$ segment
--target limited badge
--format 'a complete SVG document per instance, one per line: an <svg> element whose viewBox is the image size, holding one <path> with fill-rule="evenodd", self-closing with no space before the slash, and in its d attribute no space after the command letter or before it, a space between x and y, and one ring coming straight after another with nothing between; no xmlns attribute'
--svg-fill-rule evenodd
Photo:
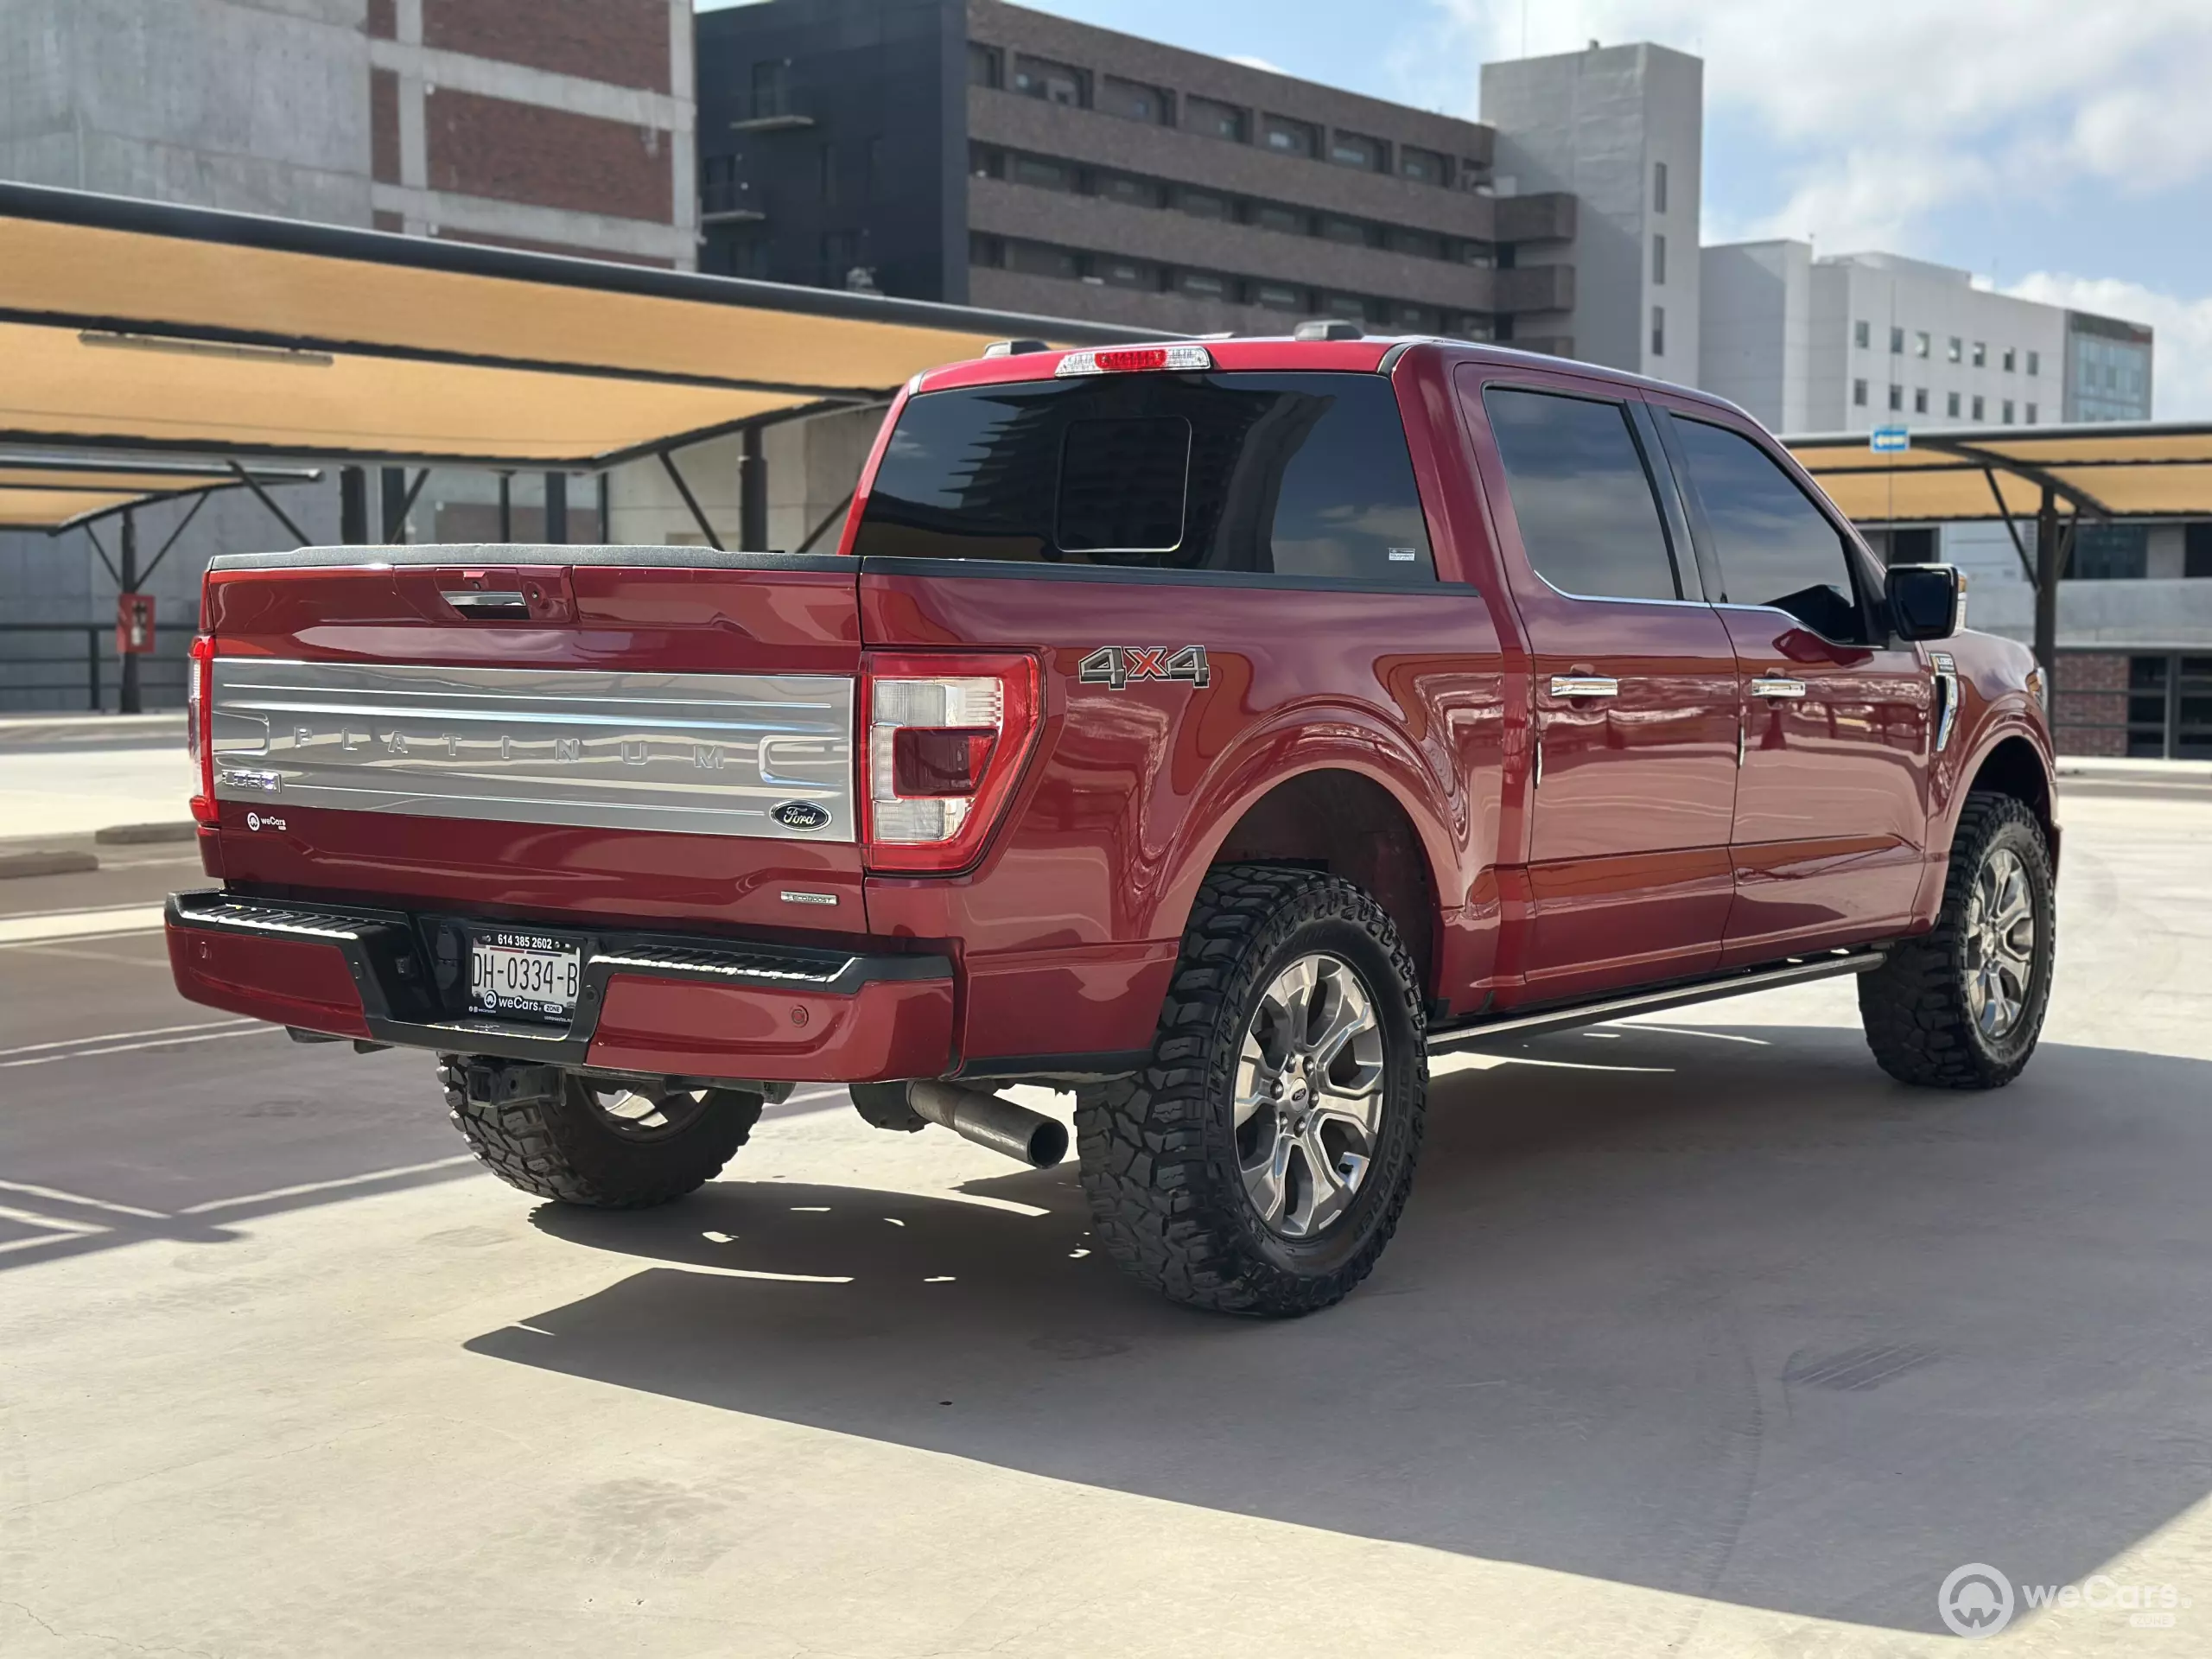
<svg viewBox="0 0 2212 1659"><path fill-rule="evenodd" d="M782 803L771 809L770 815L777 823L790 830L805 831L819 830L830 823L830 814L826 809L813 802L794 800Z"/></svg>

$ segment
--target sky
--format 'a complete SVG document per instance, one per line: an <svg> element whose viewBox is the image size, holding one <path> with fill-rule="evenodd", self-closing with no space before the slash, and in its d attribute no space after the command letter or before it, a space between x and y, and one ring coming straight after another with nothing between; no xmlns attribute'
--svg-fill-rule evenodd
<svg viewBox="0 0 2212 1659"><path fill-rule="evenodd" d="M2159 418L2212 418L2212 0L1369 0L1352 9L1319 0L1025 0L1037 9L1456 115L1479 118L1479 66L1488 60L1649 40L1694 54L1706 61L1704 241L1786 236L1811 240L1819 253L1881 250L1965 268L2001 290L2148 323L2157 330L2155 412Z"/></svg>

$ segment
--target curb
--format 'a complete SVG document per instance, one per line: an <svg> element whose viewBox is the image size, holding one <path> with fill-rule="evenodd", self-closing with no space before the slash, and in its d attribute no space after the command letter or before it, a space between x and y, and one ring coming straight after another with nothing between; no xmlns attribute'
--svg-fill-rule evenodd
<svg viewBox="0 0 2212 1659"><path fill-rule="evenodd" d="M101 868L95 854L81 851L35 851L0 854L0 880L15 878L92 872Z"/></svg>
<svg viewBox="0 0 2212 1659"><path fill-rule="evenodd" d="M185 820L111 826L96 830L93 836L95 842L101 845L132 845L147 843L189 842L194 839L196 827L193 820Z"/></svg>

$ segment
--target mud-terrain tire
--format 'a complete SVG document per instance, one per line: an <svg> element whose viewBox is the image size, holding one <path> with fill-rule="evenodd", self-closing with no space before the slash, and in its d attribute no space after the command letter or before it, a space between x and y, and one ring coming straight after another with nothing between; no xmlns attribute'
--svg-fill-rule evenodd
<svg viewBox="0 0 2212 1659"><path fill-rule="evenodd" d="M1338 878L1305 869L1240 863L1210 871L1188 923L1147 1065L1135 1076L1079 1090L1077 1118L1080 1174L1102 1249L1137 1278L1177 1301L1208 1310L1262 1317L1299 1316L1338 1302L1366 1277L1394 1233L1410 1190L1422 1135L1427 1078L1425 1014L1420 976L1386 913L1364 891ZM1238 1089L1283 1103L1238 1114ZM1338 1022L1368 1021L1319 1059ZM1304 1047L1317 1020L1327 1021L1319 1041ZM1265 1053L1276 1042L1286 1046L1279 1065Z"/></svg>
<svg viewBox="0 0 2212 1659"><path fill-rule="evenodd" d="M2055 896L2050 851L2042 828L2025 804L2010 796L1979 791L1970 795L1958 823L1948 864L1943 902L1934 931L1893 945L1883 966L1858 978L1860 1010L1868 1045L1883 1069L1901 1081L1920 1086L1966 1090L2000 1088L2018 1075L2035 1049L2048 1004L2055 951ZM2008 893L2015 893L2031 935L2003 925Z"/></svg>
<svg viewBox="0 0 2212 1659"><path fill-rule="evenodd" d="M656 1098L588 1084L561 1067L442 1055L440 1070L452 1121L480 1162L510 1185L544 1199L597 1209L637 1209L664 1204L690 1192L719 1173L747 1140L762 1109L759 1095L724 1090L675 1092ZM634 1109L641 1103L652 1109L640 1116Z"/></svg>

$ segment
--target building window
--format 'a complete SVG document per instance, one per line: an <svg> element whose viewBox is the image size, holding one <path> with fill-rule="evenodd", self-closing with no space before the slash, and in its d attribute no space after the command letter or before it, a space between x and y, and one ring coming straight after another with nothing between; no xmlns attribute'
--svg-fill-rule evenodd
<svg viewBox="0 0 2212 1659"><path fill-rule="evenodd" d="M1360 221L1333 216L1324 216L1319 221L1320 234L1326 239L1349 245L1372 246L1378 245L1381 238L1376 230Z"/></svg>
<svg viewBox="0 0 2212 1659"><path fill-rule="evenodd" d="M2068 580L2103 581L2145 579L2148 568L2148 530L2139 524L2085 524L2077 527L2072 556L2063 575Z"/></svg>
<svg viewBox="0 0 2212 1659"><path fill-rule="evenodd" d="M1652 238L1652 281L1655 285L1664 285L1666 282L1666 240L1663 234L1655 233Z"/></svg>
<svg viewBox="0 0 2212 1659"><path fill-rule="evenodd" d="M2037 403L2030 402L2024 405L2024 424L2034 425L2038 424L2038 411Z"/></svg>
<svg viewBox="0 0 2212 1659"><path fill-rule="evenodd" d="M1927 413L1929 407L1929 395L1928 389L1924 387L1916 387L1913 394L1913 409L1916 413Z"/></svg>
<svg viewBox="0 0 2212 1659"><path fill-rule="evenodd" d="M1440 186L1448 186L1451 175L1451 159L1440 153L1408 145L1400 145L1398 152L1398 171L1401 176L1420 182Z"/></svg>
<svg viewBox="0 0 2212 1659"><path fill-rule="evenodd" d="M2040 365L2039 352L2031 348L2026 353L2026 373L2031 377L2038 376Z"/></svg>
<svg viewBox="0 0 2212 1659"><path fill-rule="evenodd" d="M1854 406L1866 407L1868 402L1868 382L1864 378L1855 378L1853 383L1852 400Z"/></svg>
<svg viewBox="0 0 2212 1659"><path fill-rule="evenodd" d="M1006 157L1003 151L981 145L971 145L969 171L973 178L1004 178L1006 175Z"/></svg>
<svg viewBox="0 0 2212 1659"><path fill-rule="evenodd" d="M2003 372L2009 373L2016 372L2016 348L2008 347L2004 349L2001 357L2001 365Z"/></svg>
<svg viewBox="0 0 2212 1659"><path fill-rule="evenodd" d="M1012 159L1009 175L1013 181L1038 188L1065 192L1073 191L1076 184L1075 168L1062 162L1036 156L1018 156Z"/></svg>
<svg viewBox="0 0 2212 1659"><path fill-rule="evenodd" d="M2014 423L2015 405L2012 399L2005 399L2001 404L2002 423L2008 426Z"/></svg>
<svg viewBox="0 0 2212 1659"><path fill-rule="evenodd" d="M1962 342L1960 337L1952 336L1948 339L1947 353L1948 361L1955 364L1961 361Z"/></svg>
<svg viewBox="0 0 2212 1659"><path fill-rule="evenodd" d="M858 232L851 229L825 232L822 239L823 256L821 278L823 285L841 288L846 285L849 274L860 265Z"/></svg>
<svg viewBox="0 0 2212 1659"><path fill-rule="evenodd" d="M1985 400L1983 396L1977 394L1971 398L1971 418L1978 423L1985 420Z"/></svg>
<svg viewBox="0 0 2212 1659"><path fill-rule="evenodd" d="M1080 259L1072 251L1029 242L1013 242L1007 245L1006 266L1014 272L1073 280L1081 275Z"/></svg>
<svg viewBox="0 0 2212 1659"><path fill-rule="evenodd" d="M1168 94L1160 88L1109 75L1102 78L1097 108L1103 112L1126 118L1154 124L1169 124L1171 106Z"/></svg>
<svg viewBox="0 0 2212 1659"><path fill-rule="evenodd" d="M1332 137L1328 158L1336 164L1376 172L1387 171L1386 161L1387 147L1382 140L1338 130Z"/></svg>
<svg viewBox="0 0 2212 1659"><path fill-rule="evenodd" d="M970 264L976 266L994 269L1003 268L1006 264L1006 247L1001 238L973 232L970 237Z"/></svg>
<svg viewBox="0 0 2212 1659"><path fill-rule="evenodd" d="M1902 412L1904 406L1904 386L1900 384L1892 382L1887 387L1887 407L1892 412Z"/></svg>
<svg viewBox="0 0 2212 1659"><path fill-rule="evenodd" d="M1953 418L1958 417L1961 413L1961 394L1956 391L1950 391L1947 396L1947 416Z"/></svg>
<svg viewBox="0 0 2212 1659"><path fill-rule="evenodd" d="M1253 284L1250 292L1251 302L1265 308L1298 312L1306 309L1306 292L1300 288L1279 283L1259 282Z"/></svg>
<svg viewBox="0 0 2212 1659"><path fill-rule="evenodd" d="M779 117L787 113L787 62L779 60L756 62L752 66L750 78L750 115L754 120Z"/></svg>
<svg viewBox="0 0 2212 1659"><path fill-rule="evenodd" d="M1184 129L1206 136L1239 143L1249 141L1249 118L1244 109L1197 96L1185 96L1182 101Z"/></svg>
<svg viewBox="0 0 2212 1659"><path fill-rule="evenodd" d="M1866 320L1858 320L1853 326L1853 344L1856 348L1866 349L1869 347L1871 340L1871 325Z"/></svg>
<svg viewBox="0 0 2212 1659"><path fill-rule="evenodd" d="M1181 213L1205 219L1224 220L1231 218L1230 205L1227 199L1215 193L1184 187L1176 190L1174 205Z"/></svg>
<svg viewBox="0 0 2212 1659"><path fill-rule="evenodd" d="M1094 186L1096 194L1102 198L1128 206L1155 208L1164 206L1161 188L1151 181L1122 174L1099 174L1095 175Z"/></svg>
<svg viewBox="0 0 2212 1659"><path fill-rule="evenodd" d="M1978 368L1985 367L1986 364L1986 347L1985 342L1976 340L1972 344L1971 360L1972 365Z"/></svg>
<svg viewBox="0 0 2212 1659"><path fill-rule="evenodd" d="M1655 305L1651 309L1651 336L1650 353L1655 358L1665 354L1665 311L1663 307Z"/></svg>
<svg viewBox="0 0 2212 1659"><path fill-rule="evenodd" d="M836 149L835 144L824 143L820 146L818 153L818 194L820 201L824 205L835 205L838 199L838 170Z"/></svg>
<svg viewBox="0 0 2212 1659"><path fill-rule="evenodd" d="M1926 331L1917 331L1915 335L1914 355L1917 358L1925 359L1930 356L1931 335Z"/></svg>
<svg viewBox="0 0 2212 1659"><path fill-rule="evenodd" d="M995 89L1003 87L1003 56L998 48L970 41L967 49L969 84Z"/></svg>
<svg viewBox="0 0 2212 1659"><path fill-rule="evenodd" d="M1892 327L1890 331L1890 342L1889 350L1891 354L1902 354L1904 348L1904 332L1902 327Z"/></svg>
<svg viewBox="0 0 2212 1659"><path fill-rule="evenodd" d="M1225 300L1230 296L1233 285L1229 278L1216 273L1196 270L1182 270L1177 274L1175 286L1179 292L1194 297L1213 300Z"/></svg>
<svg viewBox="0 0 2212 1659"><path fill-rule="evenodd" d="M1087 106L1087 73L1075 67L1019 54L1015 58L1011 88L1019 94L1070 107Z"/></svg>
<svg viewBox="0 0 2212 1659"><path fill-rule="evenodd" d="M1256 227L1288 234L1307 234L1310 222L1306 214L1299 210L1277 204L1258 203L1252 207L1250 223Z"/></svg>
<svg viewBox="0 0 2212 1659"><path fill-rule="evenodd" d="M1124 289L1156 291L1160 286L1157 269L1144 262L1117 257L1100 259L1095 263L1094 275L1103 285Z"/></svg>
<svg viewBox="0 0 2212 1659"><path fill-rule="evenodd" d="M1311 124L1277 115L1265 115L1262 123L1262 139L1265 147L1276 153L1307 158L1314 158L1319 151L1319 130Z"/></svg>
<svg viewBox="0 0 2212 1659"><path fill-rule="evenodd" d="M1664 162L1656 162L1654 165L1653 183L1653 212L1662 214L1668 212L1668 167Z"/></svg>
<svg viewBox="0 0 2212 1659"><path fill-rule="evenodd" d="M1443 239L1435 233L1421 230L1397 229L1389 233L1389 245L1393 251L1423 258L1436 259L1445 257Z"/></svg>
<svg viewBox="0 0 2212 1659"><path fill-rule="evenodd" d="M2184 548L2183 577L2190 579L2212 579L2212 521L2198 521L2186 524L2183 531Z"/></svg>

